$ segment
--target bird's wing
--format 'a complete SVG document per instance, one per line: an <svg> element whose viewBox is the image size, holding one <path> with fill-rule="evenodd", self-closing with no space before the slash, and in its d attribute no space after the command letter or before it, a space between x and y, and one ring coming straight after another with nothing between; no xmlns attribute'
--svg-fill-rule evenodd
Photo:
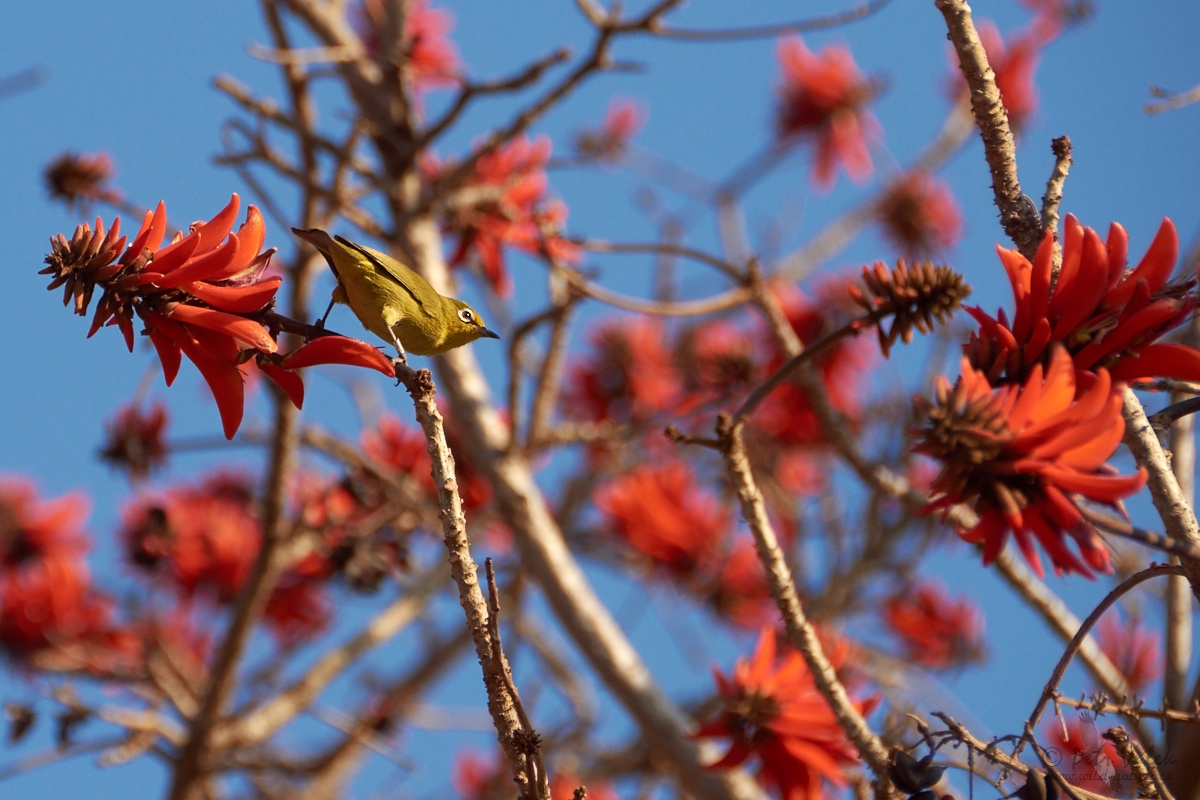
<svg viewBox="0 0 1200 800"><path fill-rule="evenodd" d="M438 305L436 301L438 296L431 286L417 284L424 279L414 273L410 276L405 275L390 265L375 251L350 241L338 235L335 239L343 245L356 251L371 262L380 275L392 278L410 295L426 316L434 317L434 310Z"/></svg>

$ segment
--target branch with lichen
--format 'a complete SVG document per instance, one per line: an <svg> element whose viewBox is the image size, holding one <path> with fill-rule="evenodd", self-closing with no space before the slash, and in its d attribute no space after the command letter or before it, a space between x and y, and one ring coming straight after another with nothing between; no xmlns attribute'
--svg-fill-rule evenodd
<svg viewBox="0 0 1200 800"><path fill-rule="evenodd" d="M471 556L461 498L455 474L454 459L446 439L442 415L437 408L432 374L427 370L414 371L398 363L397 376L412 396L417 420L425 436L430 457L451 575L459 591L459 597L483 672L489 710L496 728L499 742L511 769L521 798L550 799L544 780L539 782L535 769L536 733L523 722L505 660L496 640L488 604L479 584L477 567Z"/></svg>
<svg viewBox="0 0 1200 800"><path fill-rule="evenodd" d="M1032 261L1043 236L1042 225L1035 206L1022 192L1017 172L1014 139L1000 92L983 46L973 22L970 7L964 0L935 0L935 5L944 17L948 32L969 90L972 110L984 144L985 154L991 175L995 202L1000 211L1002 227L1024 257Z"/></svg>

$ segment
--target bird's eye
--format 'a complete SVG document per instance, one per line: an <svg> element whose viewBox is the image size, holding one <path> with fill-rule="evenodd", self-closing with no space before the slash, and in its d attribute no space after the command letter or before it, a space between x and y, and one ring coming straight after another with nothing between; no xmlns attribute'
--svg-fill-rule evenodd
<svg viewBox="0 0 1200 800"><path fill-rule="evenodd" d="M465 322L469 323L473 321L473 315L471 309L461 309L459 313L460 318Z"/></svg>

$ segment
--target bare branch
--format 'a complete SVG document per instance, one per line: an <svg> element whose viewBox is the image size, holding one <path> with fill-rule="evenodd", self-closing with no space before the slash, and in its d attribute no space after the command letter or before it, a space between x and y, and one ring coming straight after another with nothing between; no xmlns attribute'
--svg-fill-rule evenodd
<svg viewBox="0 0 1200 800"><path fill-rule="evenodd" d="M727 29L694 29L670 27L663 25L656 26L649 32L658 37L690 42L734 41L761 38L773 38L790 33L800 33L841 27L866 18L881 10L889 4L892 0L871 0L857 5L845 11L820 17L779 24Z"/></svg>

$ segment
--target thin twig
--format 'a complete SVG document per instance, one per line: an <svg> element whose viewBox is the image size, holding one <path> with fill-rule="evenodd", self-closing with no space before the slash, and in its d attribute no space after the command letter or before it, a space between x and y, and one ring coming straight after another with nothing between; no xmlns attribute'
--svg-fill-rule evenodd
<svg viewBox="0 0 1200 800"><path fill-rule="evenodd" d="M1069 136L1063 135L1052 140L1051 150L1056 159L1043 199L1041 215L1043 233L1055 238L1052 274L1056 277L1061 267L1062 246L1058 238L1058 227L1060 206L1063 198L1063 187L1072 163L1072 144Z"/></svg>
<svg viewBox="0 0 1200 800"><path fill-rule="evenodd" d="M1163 101L1156 103L1150 103L1145 106L1146 114L1154 115L1186 106L1200 101L1200 84L1191 89L1174 95L1169 95L1160 89L1151 90L1156 96L1167 97Z"/></svg>
<svg viewBox="0 0 1200 800"><path fill-rule="evenodd" d="M650 32L657 37L692 42L736 41L760 38L772 38L791 33L795 34L844 26L868 17L886 7L892 0L872 0L857 5L847 10L829 15L786 23L729 29L696 29L669 27L662 25L655 26Z"/></svg>
<svg viewBox="0 0 1200 800"><path fill-rule="evenodd" d="M1131 576L1109 592L1083 622L1061 657L1044 689L1033 711L1028 718L1027 730L1035 729L1046 707L1058 692L1058 687L1069 665L1078 650L1081 643L1101 617L1118 599L1143 582L1164 575L1183 574L1183 568L1177 565L1164 564L1152 566ZM1025 741L1023 737L1017 744L1012 755L1015 759L1019 754Z"/></svg>

